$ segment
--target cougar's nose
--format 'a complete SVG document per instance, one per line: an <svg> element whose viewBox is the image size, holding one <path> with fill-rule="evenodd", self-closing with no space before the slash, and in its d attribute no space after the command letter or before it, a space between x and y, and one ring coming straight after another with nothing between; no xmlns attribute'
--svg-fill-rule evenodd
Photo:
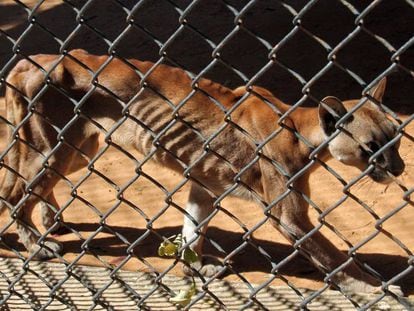
<svg viewBox="0 0 414 311"><path fill-rule="evenodd" d="M405 168L405 164L399 154L397 155L395 155L390 167L390 169L389 171L395 176L399 176L403 173Z"/></svg>
<svg viewBox="0 0 414 311"><path fill-rule="evenodd" d="M394 176L399 176L403 173L405 168L405 165L402 161L401 164L397 165L398 166L393 166L390 171Z"/></svg>

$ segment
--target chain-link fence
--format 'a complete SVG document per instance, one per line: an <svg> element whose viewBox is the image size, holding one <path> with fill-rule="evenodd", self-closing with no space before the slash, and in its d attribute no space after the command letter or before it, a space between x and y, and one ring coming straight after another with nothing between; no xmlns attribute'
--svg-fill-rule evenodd
<svg viewBox="0 0 414 311"><path fill-rule="evenodd" d="M6 210L0 218L0 289L2 310L123 310L127 309L284 310L412 310L414 240L410 231L414 221L412 200L413 92L414 3L407 1L311 1L67 0L4 0L0 3L1 129L1 206Z"/></svg>

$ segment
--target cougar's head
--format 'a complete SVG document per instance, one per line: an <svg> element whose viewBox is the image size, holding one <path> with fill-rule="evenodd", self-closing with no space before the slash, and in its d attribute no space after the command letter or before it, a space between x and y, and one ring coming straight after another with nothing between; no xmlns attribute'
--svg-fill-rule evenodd
<svg viewBox="0 0 414 311"><path fill-rule="evenodd" d="M343 124L340 134L329 142L329 150L333 157L345 164L357 167L363 171L370 167L368 175L376 182L385 183L391 182L392 176L398 176L402 174L405 166L403 161L398 152L399 140L389 143L396 135L396 127L387 117L377 104L370 101L366 101L363 106L356 110ZM327 137L331 136L336 130L335 125L339 119L343 117L357 102L355 101L342 103L339 99L330 96L323 99L319 107L319 121L323 131ZM386 80L384 77L370 92L370 96L380 103L385 90Z"/></svg>

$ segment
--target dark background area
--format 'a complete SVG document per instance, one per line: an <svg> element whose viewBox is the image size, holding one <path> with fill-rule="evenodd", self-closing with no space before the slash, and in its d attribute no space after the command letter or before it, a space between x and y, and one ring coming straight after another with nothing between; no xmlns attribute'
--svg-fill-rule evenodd
<svg viewBox="0 0 414 311"><path fill-rule="evenodd" d="M160 45L163 45L170 64L175 63L196 74L207 67L212 60L213 45L217 45L235 29L235 14L227 4L239 12L250 2L245 0L233 1L212 0L193 2L186 0L153 0L141 1L142 5L132 14L133 24L127 22L128 11L139 1L125 0L109 0L91 1L82 16L87 22L81 25L77 22L77 11L85 5L86 0L73 0L64 2L56 1L57 5L34 14L35 24L29 24L27 11L20 5L11 1L0 2L0 28L8 34L0 34L0 67L4 66L13 56L13 44L10 39L16 40L20 37L20 52L25 55L40 53L58 53L61 47L59 40L65 43L65 49L83 48L91 53L102 54L108 53L110 42L117 42L115 49L118 56L155 61L159 59ZM362 12L373 2L364 0L352 0L345 2L330 0L320 0L308 9L301 19L301 27L281 46L276 55L276 62L254 82L269 89L278 97L291 105L302 97L303 84L279 63L292 70L308 81L327 65L329 51L318 42L317 37L333 48L357 28L355 24L356 15L355 10ZM337 52L335 61L345 69L334 66L321 76L310 89L310 94L319 99L328 95L335 95L342 99L359 98L365 85L361 85L343 69L353 71L367 84L392 65L391 58L393 52L376 39L375 35L383 37L396 51L414 35L414 9L408 2L401 0L388 0L379 2L363 19L364 28ZM269 62L269 47L273 47L292 31L294 16L289 8L300 12L310 1L296 0L282 2L261 0L254 3L243 12L241 25L219 50L221 60L226 63L218 62L205 72L204 76L232 88L244 84L256 74ZM411 47L400 56L399 63L403 66L389 75L388 86L384 103L397 112L409 114L414 112L412 101L414 93L414 48ZM185 14L187 24L183 26L179 23L180 11L185 11L191 3L197 3ZM56 38L43 29L40 25L48 29ZM266 40L268 47L259 40ZM245 78L236 72L241 71Z"/></svg>

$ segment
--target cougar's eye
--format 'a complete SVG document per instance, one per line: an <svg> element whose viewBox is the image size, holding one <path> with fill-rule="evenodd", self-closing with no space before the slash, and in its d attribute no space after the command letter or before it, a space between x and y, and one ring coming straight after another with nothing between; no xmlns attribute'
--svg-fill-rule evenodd
<svg viewBox="0 0 414 311"><path fill-rule="evenodd" d="M360 149L364 155L365 154L366 156L370 156L378 151L380 148L378 144L376 142L372 141L373 142L365 143L365 144L363 147L361 144Z"/></svg>
<svg viewBox="0 0 414 311"><path fill-rule="evenodd" d="M373 141L367 143L365 148L363 147L360 148L367 157L371 157L371 156L379 151L381 147L380 146L377 142ZM382 154L378 154L374 160L374 163L383 164L385 163L385 158Z"/></svg>
<svg viewBox="0 0 414 311"><path fill-rule="evenodd" d="M373 141L367 144L367 145L370 150L369 150L371 154L373 154L377 152L380 148L378 144L375 142Z"/></svg>

